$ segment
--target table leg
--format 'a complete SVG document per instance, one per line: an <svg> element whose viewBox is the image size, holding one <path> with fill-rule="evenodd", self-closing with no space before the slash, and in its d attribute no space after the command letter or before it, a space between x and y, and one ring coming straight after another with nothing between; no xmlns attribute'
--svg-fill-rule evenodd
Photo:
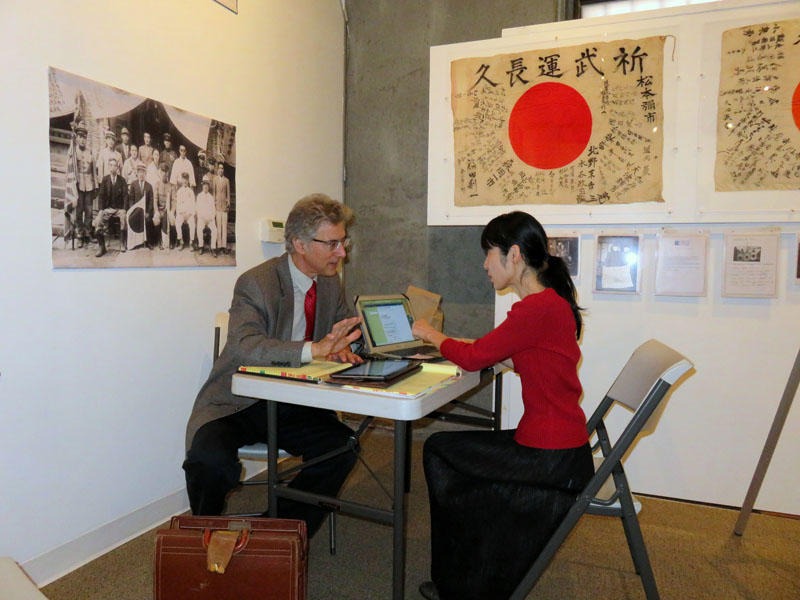
<svg viewBox="0 0 800 600"><path fill-rule="evenodd" d="M493 429L499 432L502 428L501 422L502 406L502 394L503 374L501 370L494 375L494 395L493 418Z"/></svg>
<svg viewBox="0 0 800 600"><path fill-rule="evenodd" d="M277 517L277 499L276 492L278 469L278 446L277 423L277 403L271 400L267 400L267 410L268 428L267 432L268 464L267 478L268 496L268 515L273 518Z"/></svg>
<svg viewBox="0 0 800 600"><path fill-rule="evenodd" d="M406 463L404 471L404 493L410 493L411 473L412 430L410 423L406 422L405 445L406 445L405 456Z"/></svg>
<svg viewBox="0 0 800 600"><path fill-rule="evenodd" d="M393 533L393 600L403 600L404 596L406 548L405 526L406 510L406 486L407 452L409 448L407 435L409 423L407 421L395 420L394 451L394 480Z"/></svg>

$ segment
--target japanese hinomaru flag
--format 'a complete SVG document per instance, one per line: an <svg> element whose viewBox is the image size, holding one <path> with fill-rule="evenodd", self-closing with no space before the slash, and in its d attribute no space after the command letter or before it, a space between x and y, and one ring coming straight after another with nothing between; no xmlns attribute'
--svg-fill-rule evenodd
<svg viewBox="0 0 800 600"><path fill-rule="evenodd" d="M139 200L128 209L127 214L127 248L132 249L146 242L145 214L146 206L144 194Z"/></svg>

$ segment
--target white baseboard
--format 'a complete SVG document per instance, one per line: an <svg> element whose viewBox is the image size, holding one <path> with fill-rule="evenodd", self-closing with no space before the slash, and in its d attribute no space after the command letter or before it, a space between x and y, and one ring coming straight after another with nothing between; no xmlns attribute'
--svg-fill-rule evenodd
<svg viewBox="0 0 800 600"><path fill-rule="evenodd" d="M22 565L25 570L39 587L44 586L166 521L172 516L187 511L189 505L186 490L182 489L170 495L158 500L116 520L106 524L65 544L28 561Z"/></svg>

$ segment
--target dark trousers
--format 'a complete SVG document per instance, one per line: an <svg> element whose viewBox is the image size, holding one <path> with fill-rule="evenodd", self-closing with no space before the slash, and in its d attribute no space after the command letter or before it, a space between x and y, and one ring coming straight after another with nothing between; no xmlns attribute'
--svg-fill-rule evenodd
<svg viewBox="0 0 800 600"><path fill-rule="evenodd" d="M88 237L91 230L92 222L92 207L94 191L84 191L78 190L78 196L75 217L76 221L75 224L79 235L83 237Z"/></svg>
<svg viewBox="0 0 800 600"><path fill-rule="evenodd" d="M425 441L423 459L429 494L431 525L432 578L442 598L450 600L480 600L507 599L568 511L593 474L593 464L589 445L567 450L544 450L518 445L513 438L514 431L467 431L434 433Z"/></svg>
<svg viewBox="0 0 800 600"><path fill-rule="evenodd" d="M239 484L242 466L237 457L237 449L244 445L267 441L267 402L260 401L251 406L231 415L205 424L196 432L183 465L192 513L196 515L218 515L223 512L226 495ZM351 444L351 450L300 471L288 485L299 490L332 496L336 496L356 462L358 449L353 430L341 422L333 411L287 404L278 404L278 442L281 449L307 460ZM279 499L278 516L282 518L301 519L307 522L309 535L313 535L319 528L327 513L324 509L286 499Z"/></svg>

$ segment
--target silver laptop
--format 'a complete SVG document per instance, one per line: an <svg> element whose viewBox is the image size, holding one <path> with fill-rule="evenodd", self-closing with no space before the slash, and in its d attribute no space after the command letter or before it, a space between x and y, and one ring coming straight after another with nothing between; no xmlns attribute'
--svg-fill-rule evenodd
<svg viewBox="0 0 800 600"><path fill-rule="evenodd" d="M355 309L361 321L365 354L376 357L401 358L411 357L420 358L441 358L441 353L432 345L427 345L421 340L414 337L411 330L414 318L409 299L403 294L390 294L386 295L358 296L355 300Z"/></svg>

